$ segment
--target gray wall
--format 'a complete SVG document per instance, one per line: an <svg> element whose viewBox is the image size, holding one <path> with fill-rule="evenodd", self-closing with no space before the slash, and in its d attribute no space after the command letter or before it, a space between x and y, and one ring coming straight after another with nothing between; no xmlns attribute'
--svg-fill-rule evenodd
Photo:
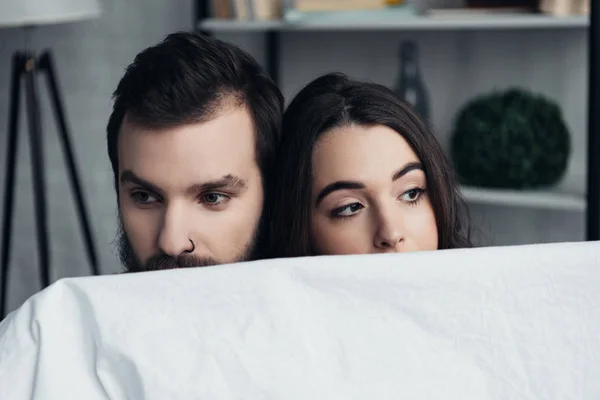
<svg viewBox="0 0 600 400"><path fill-rule="evenodd" d="M98 20L73 24L41 27L32 33L30 47L38 51L49 46L53 49L69 123L88 205L103 273L112 273L120 269L111 243L115 238L116 202L112 185L112 175L106 151L105 128L112 105L111 95L123 73L126 66L140 50L159 41L171 31L192 28L192 0L102 0L104 15ZM42 114L48 199L49 227L51 234L51 263L53 270L52 279L89 274L82 237L73 204L55 124L48 99L45 80L39 80ZM19 165L13 229L9 299L9 309L14 309L39 289L39 281L29 151L26 119L20 121ZM0 171L0 184L4 189L9 89L11 57L13 51L23 46L25 37L19 29L0 29Z"/></svg>
<svg viewBox="0 0 600 400"><path fill-rule="evenodd" d="M288 99L304 84L324 71L341 70L358 77L392 86L397 74L397 46L402 39L411 37L418 41L421 50L423 71L432 101L433 122L443 144L447 146L449 129L453 115L464 101L480 91L512 84L521 84L552 96L564 107L565 116L574 136L574 154L565 183L582 191L584 182L587 75L585 54L586 36L583 30L568 30L559 32L501 32L425 33L411 35L393 32L377 33L286 33L282 39L282 90ZM44 27L33 33L31 45L37 50L51 45L55 52L59 76L91 217L103 272L110 273L120 270L111 244L115 234L116 206L105 142L105 128L111 105L110 97L125 67L140 50L158 41L170 31L191 28L192 0L102 0L106 12L98 21L69 25ZM57 135L47 99L43 97L42 106L46 157L53 279L85 275L89 272ZM583 239L583 219L581 213L563 213L499 207L473 206L474 218L494 244L510 244ZM36 244L26 125L22 118L17 192L11 264L9 309L13 309L38 290ZM24 42L21 30L0 30L0 127L0 149L5 149L11 53ZM240 44L261 60L264 54L261 34L218 34L222 38ZM5 185L4 152L0 169L0 185ZM39 91L45 96L47 92L42 80Z"/></svg>

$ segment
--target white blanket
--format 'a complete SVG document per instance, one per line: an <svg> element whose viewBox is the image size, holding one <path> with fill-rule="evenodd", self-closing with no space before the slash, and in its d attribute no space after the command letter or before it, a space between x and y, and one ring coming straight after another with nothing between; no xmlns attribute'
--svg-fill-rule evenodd
<svg viewBox="0 0 600 400"><path fill-rule="evenodd" d="M186 399L326 399L452 399L461 400L514 399L600 400L600 243L572 243L370 256L345 256L263 261L214 267L61 280L33 297L0 324L0 400Z"/></svg>

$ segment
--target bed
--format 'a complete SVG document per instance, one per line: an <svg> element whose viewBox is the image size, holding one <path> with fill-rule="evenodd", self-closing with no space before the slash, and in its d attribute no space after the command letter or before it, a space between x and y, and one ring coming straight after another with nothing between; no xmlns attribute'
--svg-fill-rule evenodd
<svg viewBox="0 0 600 400"><path fill-rule="evenodd" d="M64 400L69 399L163 399L455 399L465 400L508 399L600 399L600 242L578 242L397 254L276 259L202 268L63 279L35 295L0 323L0 399Z"/></svg>

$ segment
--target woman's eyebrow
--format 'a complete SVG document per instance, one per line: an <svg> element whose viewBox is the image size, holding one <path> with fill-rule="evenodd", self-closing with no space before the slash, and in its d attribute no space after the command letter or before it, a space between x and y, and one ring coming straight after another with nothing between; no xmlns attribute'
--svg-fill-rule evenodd
<svg viewBox="0 0 600 400"><path fill-rule="evenodd" d="M419 170L424 171L422 164L419 162L411 162L406 164L398 170L392 175L392 181L396 181L409 172L413 170Z"/></svg>
<svg viewBox="0 0 600 400"><path fill-rule="evenodd" d="M339 190L350 189L363 189L366 187L363 183L355 181L337 181L328 185L320 191L317 197L316 202L317 207L325 197L334 192Z"/></svg>

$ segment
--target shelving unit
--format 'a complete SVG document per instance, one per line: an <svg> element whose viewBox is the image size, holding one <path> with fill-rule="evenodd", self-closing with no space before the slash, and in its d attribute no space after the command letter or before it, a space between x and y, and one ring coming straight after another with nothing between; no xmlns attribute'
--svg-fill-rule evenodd
<svg viewBox="0 0 600 400"><path fill-rule="evenodd" d="M469 187L463 187L462 192L467 202L477 204L486 204L541 209L547 209L585 213L587 240L600 240L600 115L597 111L599 106L600 84L596 71L600 68L600 18L600 5L592 3L591 16L556 17L547 15L517 14L501 14L497 15L479 14L473 16L455 15L384 18L379 17L351 18L346 19L342 17L295 22L281 21L244 21L222 20L206 18L206 10L198 9L197 29L208 34L219 32L250 32L263 35L265 41L267 70L275 81L279 84L280 33L296 32L377 31L434 32L438 31L493 30L554 30L585 29L589 36L589 89L587 145L587 174L585 186L582 190L568 190L564 188L526 191L489 189Z"/></svg>
<svg viewBox="0 0 600 400"><path fill-rule="evenodd" d="M274 21L241 21L217 19L204 19L198 22L197 29L204 31L248 31L257 32L280 31L322 31L391 30L397 31L401 30L420 31L454 30L535 29L559 29L588 28L590 19L586 16L556 17L544 15L512 14L508 15L444 16L432 16L392 18L383 19L379 17L349 18L342 17L298 22Z"/></svg>
<svg viewBox="0 0 600 400"><path fill-rule="evenodd" d="M460 188L464 198L468 202L476 204L484 204L508 206L514 206L539 209L549 209L563 211L586 212L586 200L584 195L580 195L564 191L552 190L527 190L523 191L515 190L503 190L464 186Z"/></svg>

